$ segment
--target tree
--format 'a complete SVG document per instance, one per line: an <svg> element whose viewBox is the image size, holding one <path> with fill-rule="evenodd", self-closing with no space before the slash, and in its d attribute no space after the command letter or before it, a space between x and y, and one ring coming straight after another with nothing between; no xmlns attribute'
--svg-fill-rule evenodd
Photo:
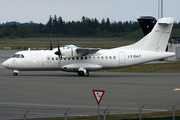
<svg viewBox="0 0 180 120"><path fill-rule="evenodd" d="M53 21L51 15L50 16L49 20L47 24L48 31L49 33L53 33Z"/></svg>
<svg viewBox="0 0 180 120"><path fill-rule="evenodd" d="M53 33L56 34L58 33L58 24L56 15L54 15L54 19L52 20L53 24L52 22L53 26Z"/></svg>
<svg viewBox="0 0 180 120"><path fill-rule="evenodd" d="M64 26L65 23L62 19L62 17L59 17L58 20L58 33L60 34L64 34L65 33L64 30L65 24Z"/></svg>
<svg viewBox="0 0 180 120"><path fill-rule="evenodd" d="M103 31L105 28L105 19L103 18L101 22L101 30Z"/></svg>
<svg viewBox="0 0 180 120"><path fill-rule="evenodd" d="M111 32L110 21L108 17L105 24L105 27L106 31Z"/></svg>
<svg viewBox="0 0 180 120"><path fill-rule="evenodd" d="M40 37L44 36L48 36L52 34L56 37L58 36L62 36L89 37L121 37L130 33L131 32L140 28L138 22L129 21L123 22L122 21L116 22L110 22L109 18L104 19L104 17L100 23L96 18L92 19L84 16L83 15L80 21L76 21L68 22L63 21L62 17L56 17L58 16L54 15L53 19L50 14L49 19L45 26L42 23L38 24L32 22L23 24L15 24L9 23L0 25L0 34L1 38L4 37L14 36L17 37L29 37L40 36ZM179 29L180 29L180 21L179 23L175 23L174 28Z"/></svg>

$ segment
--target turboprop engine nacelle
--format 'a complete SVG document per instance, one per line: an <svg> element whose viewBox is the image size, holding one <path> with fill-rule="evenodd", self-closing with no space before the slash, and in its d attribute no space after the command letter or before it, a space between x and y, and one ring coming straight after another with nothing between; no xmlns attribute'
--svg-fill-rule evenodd
<svg viewBox="0 0 180 120"><path fill-rule="evenodd" d="M69 48L67 49L62 49L61 52L62 57L65 58L78 57L83 55L78 53L77 53L76 49L78 48Z"/></svg>

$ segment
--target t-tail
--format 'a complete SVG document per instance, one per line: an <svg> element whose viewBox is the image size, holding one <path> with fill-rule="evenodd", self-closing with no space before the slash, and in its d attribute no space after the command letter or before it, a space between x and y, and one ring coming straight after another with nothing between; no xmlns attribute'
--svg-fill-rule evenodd
<svg viewBox="0 0 180 120"><path fill-rule="evenodd" d="M147 51L164 52L165 50L170 36L174 22L175 19L173 18L167 17L169 18L163 18L158 20L158 21L155 25L151 32L144 37L142 39L135 43L131 45L122 47L119 47L119 49L131 50L146 51Z"/></svg>
<svg viewBox="0 0 180 120"><path fill-rule="evenodd" d="M154 17L150 16L141 16L137 18L137 19L144 34L144 36L145 36L151 32L157 22L157 21Z"/></svg>

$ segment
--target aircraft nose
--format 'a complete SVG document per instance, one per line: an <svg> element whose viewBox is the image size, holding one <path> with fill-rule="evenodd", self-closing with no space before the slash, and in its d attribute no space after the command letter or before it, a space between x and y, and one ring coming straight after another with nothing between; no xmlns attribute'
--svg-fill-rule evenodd
<svg viewBox="0 0 180 120"><path fill-rule="evenodd" d="M8 63L7 61L4 61L2 64L3 67L7 68L9 64Z"/></svg>

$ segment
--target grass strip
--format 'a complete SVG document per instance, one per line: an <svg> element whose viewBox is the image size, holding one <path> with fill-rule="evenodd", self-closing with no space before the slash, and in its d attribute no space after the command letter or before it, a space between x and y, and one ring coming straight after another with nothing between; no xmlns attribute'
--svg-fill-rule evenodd
<svg viewBox="0 0 180 120"><path fill-rule="evenodd" d="M179 73L180 71L180 61L175 62L161 63L146 64L142 64L138 65L125 68L112 70L107 70L107 72L130 72L145 73Z"/></svg>
<svg viewBox="0 0 180 120"><path fill-rule="evenodd" d="M13 46L20 45L49 45L50 41L51 41L53 45L57 45L58 42L61 45L73 44L76 45L112 45L119 46L131 44L135 42L134 40L123 40L120 38L56 38L58 39L54 38L18 38L16 39L0 39L0 44L5 44L6 46L9 45L15 45Z"/></svg>
<svg viewBox="0 0 180 120"><path fill-rule="evenodd" d="M148 113L143 113L142 115L142 119L145 120L172 120L172 111L166 111L168 112L164 112ZM139 120L139 114L122 114L120 115L106 115L106 120ZM98 116L90 116L86 117L68 117L68 120L97 120L98 118ZM45 118L43 119L31 119L34 120L64 120L64 118ZM176 110L176 118L179 119L180 119L180 110ZM103 115L100 115L100 119L103 120Z"/></svg>

